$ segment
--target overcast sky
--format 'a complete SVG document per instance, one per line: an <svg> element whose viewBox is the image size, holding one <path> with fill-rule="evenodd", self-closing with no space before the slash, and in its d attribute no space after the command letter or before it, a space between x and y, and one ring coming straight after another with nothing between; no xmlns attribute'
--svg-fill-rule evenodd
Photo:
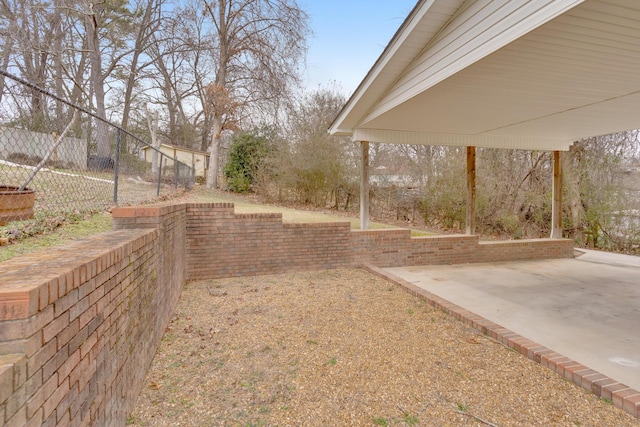
<svg viewBox="0 0 640 427"><path fill-rule="evenodd" d="M311 90L335 80L346 95L350 95L360 83L418 0L299 0L299 6L309 14L311 28L314 33L309 40L309 49L307 59L307 69L305 74L306 86Z"/></svg>

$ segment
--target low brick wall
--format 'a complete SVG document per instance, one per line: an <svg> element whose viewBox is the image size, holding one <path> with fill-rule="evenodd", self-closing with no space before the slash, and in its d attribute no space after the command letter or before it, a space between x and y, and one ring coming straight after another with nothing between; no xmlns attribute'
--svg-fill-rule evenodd
<svg viewBox="0 0 640 427"><path fill-rule="evenodd" d="M456 235L411 238L409 230L350 231L349 223L283 224L281 214L235 214L232 204L203 203L119 208L113 210L114 231L52 249L12 259L0 264L0 419L6 426L123 425L134 404L158 344L175 309L185 280L278 273L289 270L338 268L368 264L384 267L408 265L445 264L573 257L573 241L545 239L507 242L479 242L477 236Z"/></svg>
<svg viewBox="0 0 640 427"><path fill-rule="evenodd" d="M185 215L178 212L164 212L165 216L155 216L149 228L113 231L52 249L12 259L0 264L0 418L6 426L60 426L71 425L122 426L132 409L160 340L174 310L185 278L184 262L185 250Z"/></svg>
<svg viewBox="0 0 640 427"><path fill-rule="evenodd" d="M350 226L348 222L340 223L283 224L281 214L234 214L233 204L189 204L187 208L188 225L187 230L187 267L189 279L200 279L280 273L290 270L303 269L327 269L351 266L349 247Z"/></svg>
<svg viewBox="0 0 640 427"><path fill-rule="evenodd" d="M542 259L574 258L574 242L569 239L529 239L527 240L503 241L495 241L479 242L475 255L472 262L484 262L525 261L527 260Z"/></svg>
<svg viewBox="0 0 640 427"><path fill-rule="evenodd" d="M478 236L457 235L443 236L429 236L412 238L409 229L379 229L381 230L353 231L351 238L351 248L354 265L369 264L381 267L389 267L415 265L457 264L474 262L474 252L478 246Z"/></svg>
<svg viewBox="0 0 640 427"><path fill-rule="evenodd" d="M452 264L573 257L573 241L566 239L541 239L512 241L480 242L478 236L456 235L412 237L409 229L350 230L349 222L302 224L283 224L281 214L235 214L233 204L187 204L187 276L191 279L201 279L278 273L294 269L313 269L336 268L369 264L383 267L438 264Z"/></svg>
<svg viewBox="0 0 640 427"><path fill-rule="evenodd" d="M409 230L381 230L352 231L351 240L352 264L357 265L365 264L386 267L496 262L533 260L538 259L573 258L573 241L569 239L534 239L528 240L480 242L478 235L455 235L411 237Z"/></svg>

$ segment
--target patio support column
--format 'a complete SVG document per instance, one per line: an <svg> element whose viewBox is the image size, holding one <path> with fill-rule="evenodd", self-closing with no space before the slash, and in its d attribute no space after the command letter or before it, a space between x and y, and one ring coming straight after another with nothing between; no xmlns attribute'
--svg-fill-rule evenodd
<svg viewBox="0 0 640 427"><path fill-rule="evenodd" d="M552 215L551 234L550 238L555 239L562 239L562 172L560 151L554 151L553 156L553 190L552 195L553 199L552 204Z"/></svg>
<svg viewBox="0 0 640 427"><path fill-rule="evenodd" d="M361 141L361 172L360 195L360 230L367 230L369 226L369 141Z"/></svg>
<svg viewBox="0 0 640 427"><path fill-rule="evenodd" d="M466 215L466 234L471 235L475 234L476 222L476 147L472 146L466 147L467 161L467 165L466 169L467 173L467 192Z"/></svg>

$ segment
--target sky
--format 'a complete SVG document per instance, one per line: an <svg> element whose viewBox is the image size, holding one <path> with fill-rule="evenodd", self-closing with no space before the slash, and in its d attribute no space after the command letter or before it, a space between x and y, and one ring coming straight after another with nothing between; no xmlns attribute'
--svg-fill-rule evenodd
<svg viewBox="0 0 640 427"><path fill-rule="evenodd" d="M307 68L303 75L307 88L311 90L328 85L334 80L345 95L350 96L364 78L404 20L416 4L418 0L298 0L298 5L309 14L309 23L313 34L309 39L309 48L307 56Z"/></svg>

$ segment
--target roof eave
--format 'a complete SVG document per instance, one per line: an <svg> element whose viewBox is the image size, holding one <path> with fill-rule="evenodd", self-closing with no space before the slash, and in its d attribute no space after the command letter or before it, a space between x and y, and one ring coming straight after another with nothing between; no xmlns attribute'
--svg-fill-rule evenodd
<svg viewBox="0 0 640 427"><path fill-rule="evenodd" d="M351 135L352 129L350 133L343 134L344 126L341 126L352 110L380 74L402 46L404 41L410 34L414 27L433 5L435 3L442 0L420 0L414 7L392 38L374 64L340 111L339 112L329 128L329 133L333 135Z"/></svg>

